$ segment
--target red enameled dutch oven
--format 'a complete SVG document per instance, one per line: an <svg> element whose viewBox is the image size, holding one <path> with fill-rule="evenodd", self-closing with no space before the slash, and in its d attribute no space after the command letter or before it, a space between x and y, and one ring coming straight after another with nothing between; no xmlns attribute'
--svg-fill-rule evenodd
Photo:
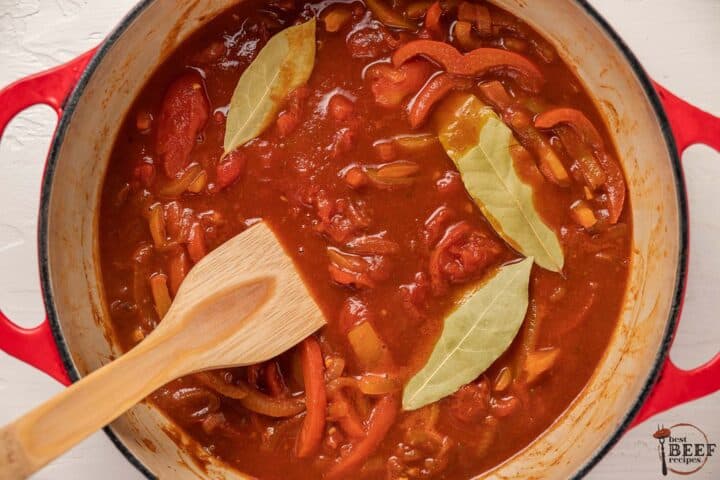
<svg viewBox="0 0 720 480"><path fill-rule="evenodd" d="M690 371L679 370L667 357L681 309L687 270L688 248L687 198L679 156L690 145L701 142L720 150L720 120L682 101L650 80L632 53L612 29L584 0L493 0L497 4L531 24L553 42L569 64L573 66L604 115L619 152L628 181L633 217L633 247L629 285L620 320L607 351L588 385L568 409L548 430L521 452L481 478L563 478L584 476L630 427L659 412L720 389L720 354L703 366ZM237 0L142 0L98 48L66 64L19 81L0 91L0 133L17 112L40 102L54 107L60 118L49 153L42 186L38 242L42 285L48 320L33 329L21 329L0 313L0 348L67 384L90 372L120 352L105 331L106 312L97 258L97 215L100 191L112 144L125 113L149 76L177 45ZM139 405L108 427L107 433L126 457L149 478L244 478L212 458L200 469L186 453L194 444L182 434L173 440L164 432L170 421L151 405Z"/></svg>

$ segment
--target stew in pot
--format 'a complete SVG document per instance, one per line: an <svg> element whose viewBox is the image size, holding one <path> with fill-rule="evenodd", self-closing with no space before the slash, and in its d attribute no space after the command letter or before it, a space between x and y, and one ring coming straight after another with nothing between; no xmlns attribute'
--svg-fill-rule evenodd
<svg viewBox="0 0 720 480"><path fill-rule="evenodd" d="M631 238L625 180L606 125L580 82L551 45L519 19L488 3L463 0L325 0L317 3L290 0L248 1L226 12L191 37L153 75L133 105L116 140L102 195L99 243L105 292L115 334L123 349L133 348L160 322L189 269L215 247L261 220L269 223L289 252L327 318L329 325L287 353L262 364L198 374L175 380L149 398L214 456L259 479L361 478L414 479L469 478L492 468L529 444L563 412L591 377L614 331L625 293Z"/></svg>

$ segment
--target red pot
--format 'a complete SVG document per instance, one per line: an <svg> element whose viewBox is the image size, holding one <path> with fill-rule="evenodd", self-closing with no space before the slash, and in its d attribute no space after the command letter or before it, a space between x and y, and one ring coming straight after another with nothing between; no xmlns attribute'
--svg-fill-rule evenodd
<svg viewBox="0 0 720 480"><path fill-rule="evenodd" d="M629 288L620 322L608 350L587 387L553 426L523 451L483 477L523 475L557 479L584 475L613 445L624 431L658 412L720 390L720 355L695 370L679 370L667 356L681 309L687 270L688 242L687 199L679 156L688 146L701 142L720 150L720 120L684 102L650 80L621 39L584 0L538 0L531 2L496 0L498 4L530 23L552 41L584 82L608 122L627 175L633 213L634 245ZM163 0L144 0L130 13L100 47L64 65L21 80L0 91L0 136L13 115L39 102L52 106L61 118L48 157L41 195L39 230L39 253L42 287L49 319L34 329L21 329L0 313L0 349L40 369L67 385L120 352L105 333L103 318L107 318L95 253L97 238L95 217L104 171L115 134L128 107L154 69L182 40L228 6L230 0L179 1L170 8ZM149 477L206 478L210 475L186 462L178 466L187 456L162 430L169 420L151 406L140 404L105 430L130 461ZM238 478L213 459L209 468L229 478Z"/></svg>

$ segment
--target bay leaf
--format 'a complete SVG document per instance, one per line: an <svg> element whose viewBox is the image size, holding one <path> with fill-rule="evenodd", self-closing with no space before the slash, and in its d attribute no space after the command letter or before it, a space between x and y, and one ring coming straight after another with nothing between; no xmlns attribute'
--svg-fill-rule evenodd
<svg viewBox="0 0 720 480"><path fill-rule="evenodd" d="M316 20L313 18L305 23L285 29L271 38L240 77L230 103L224 140L225 155L261 134L272 122L286 97L292 90L306 83L312 72L314 66L316 49Z"/></svg>
<svg viewBox="0 0 720 480"><path fill-rule="evenodd" d="M564 254L556 233L543 222L534 205L532 187L520 179L514 167L511 149L518 144L511 131L490 107L484 104L473 94L457 94L448 98L438 109L435 120L442 145L459 170L465 187L494 228L504 240L523 255L534 257L537 264L546 269L557 272L562 270L564 263Z"/></svg>
<svg viewBox="0 0 720 480"><path fill-rule="evenodd" d="M404 388L402 402L404 410L414 410L454 393L462 386L472 381L488 368L510 345L517 334L526 314L528 303L528 287L533 258L529 257L519 262L500 267L494 276L469 295L464 300L444 321L443 331L428 360L421 370L413 376Z"/></svg>

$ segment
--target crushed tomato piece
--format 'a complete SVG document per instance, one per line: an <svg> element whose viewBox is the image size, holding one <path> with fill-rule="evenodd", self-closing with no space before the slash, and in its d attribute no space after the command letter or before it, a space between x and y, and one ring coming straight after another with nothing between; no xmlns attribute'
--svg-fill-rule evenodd
<svg viewBox="0 0 720 480"><path fill-rule="evenodd" d="M158 120L156 151L161 157L164 171L168 178L173 178L190 163L190 153L196 143L197 137L204 127L209 117L209 106L205 91L203 78L196 72L185 74L174 81L169 87L163 100Z"/></svg>

